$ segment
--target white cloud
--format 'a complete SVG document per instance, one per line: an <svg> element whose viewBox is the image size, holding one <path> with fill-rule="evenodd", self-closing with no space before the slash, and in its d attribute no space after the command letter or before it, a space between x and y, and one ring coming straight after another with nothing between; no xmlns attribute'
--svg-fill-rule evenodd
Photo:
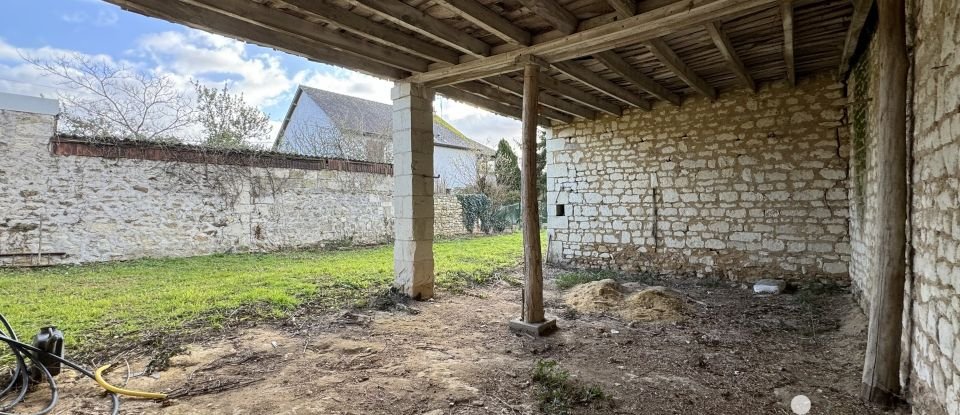
<svg viewBox="0 0 960 415"><path fill-rule="evenodd" d="M315 72L303 81L304 85L337 93L387 104L391 104L390 92L393 86L393 82L380 79L367 75L339 68L332 68L331 70L322 72Z"/></svg>
<svg viewBox="0 0 960 415"><path fill-rule="evenodd" d="M107 9L97 11L96 15L92 16L83 11L78 11L61 14L61 20L68 23L77 24L90 24L94 26L101 27L111 26L117 23L119 16L116 11Z"/></svg>
<svg viewBox="0 0 960 415"><path fill-rule="evenodd" d="M467 136L494 149L501 138L514 143L519 140L521 125L520 121L493 113L470 105L444 98L440 97L434 102L434 110L442 117Z"/></svg>

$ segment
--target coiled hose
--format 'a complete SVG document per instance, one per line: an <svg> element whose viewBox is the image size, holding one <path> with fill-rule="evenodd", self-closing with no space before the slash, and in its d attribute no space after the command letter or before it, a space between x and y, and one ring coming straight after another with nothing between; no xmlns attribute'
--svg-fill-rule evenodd
<svg viewBox="0 0 960 415"><path fill-rule="evenodd" d="M4 316L0 313L0 322L3 326L0 330L0 340L7 344L16 361L10 381L0 392L0 415L15 415L10 410L22 403L30 386L29 370L25 360L33 361L35 367L39 368L50 389L50 395L49 402L44 408L32 415L43 415L51 412L57 403L59 396L59 391L55 379L41 362L37 361L35 353L52 358L90 378L96 380L96 376L88 370L73 362L56 355L48 353L31 345L20 342L14 330ZM112 403L111 415L118 415L120 405L119 396L115 393L109 392ZM9 395L13 396L12 400L6 401Z"/></svg>

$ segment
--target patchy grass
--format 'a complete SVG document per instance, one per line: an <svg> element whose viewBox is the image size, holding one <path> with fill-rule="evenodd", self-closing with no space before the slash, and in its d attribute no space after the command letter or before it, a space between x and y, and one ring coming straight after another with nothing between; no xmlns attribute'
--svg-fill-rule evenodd
<svg viewBox="0 0 960 415"><path fill-rule="evenodd" d="M31 270L0 270L0 310L26 339L42 326L55 325L66 331L68 347L84 349L115 341L121 337L140 338L144 333L173 332L189 323L217 328L232 316L281 317L308 301L311 306L331 308L364 304L371 294L388 286L392 278L392 245L339 251L270 253L266 254L229 254L177 259L141 260L80 266L68 266ZM522 256L521 233L496 236L452 239L435 242L434 246L437 286L451 290L460 290L472 284L484 283L519 263Z"/></svg>
<svg viewBox="0 0 960 415"><path fill-rule="evenodd" d="M621 275L612 271L600 270L574 270L572 271L566 271L561 273L556 276L555 281L556 286L561 290L565 290L584 283L606 279L616 279L621 278Z"/></svg>
<svg viewBox="0 0 960 415"><path fill-rule="evenodd" d="M608 401L608 397L599 386L585 387L570 379L569 372L561 368L555 360L538 360L533 370L532 379L536 386L538 400L541 411L546 414L555 414L559 415L568 414L573 407L579 405L591 405Z"/></svg>

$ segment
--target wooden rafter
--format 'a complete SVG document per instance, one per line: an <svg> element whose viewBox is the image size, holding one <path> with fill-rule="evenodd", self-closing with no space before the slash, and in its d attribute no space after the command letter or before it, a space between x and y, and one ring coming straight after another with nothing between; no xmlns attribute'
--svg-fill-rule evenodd
<svg viewBox="0 0 960 415"><path fill-rule="evenodd" d="M362 17L345 9L324 1L308 0L285 0L286 3L312 15L325 23L334 25L361 37L392 46L404 51L432 60L453 63L459 63L460 54L456 51L427 42L415 37Z"/></svg>
<svg viewBox="0 0 960 415"><path fill-rule="evenodd" d="M681 102L680 96L674 93L643 74L634 68L613 51L604 51L592 56L609 69L648 93L660 99L671 103L671 104L679 106Z"/></svg>
<svg viewBox="0 0 960 415"><path fill-rule="evenodd" d="M627 18L631 17L637 13L637 7L636 0L607 0L609 4L613 7L617 15L623 18Z"/></svg>
<svg viewBox="0 0 960 415"><path fill-rule="evenodd" d="M106 0L131 12L160 18L192 27L242 39L257 44L278 49L313 60L356 70L376 76L394 80L406 77L410 73L396 67L378 62L351 51L337 50L315 41L307 40L300 36L290 36L286 33L269 29L203 8L179 2L163 0Z"/></svg>
<svg viewBox="0 0 960 415"><path fill-rule="evenodd" d="M522 113L520 108L511 106L500 102L465 91L453 86L446 86L435 89L438 93L451 99L479 107L504 116L516 119L522 119ZM538 117L538 124L545 127L551 127L550 120L544 117Z"/></svg>
<svg viewBox="0 0 960 415"><path fill-rule="evenodd" d="M700 26L708 22L738 15L776 4L781 0L717 0L706 3L683 1L672 4L619 21L609 23L587 30L541 43L492 56L411 76L405 81L433 85L445 85L513 71L519 69L518 58L525 55L535 55L551 63L573 59L648 40L692 26Z"/></svg>
<svg viewBox="0 0 960 415"><path fill-rule="evenodd" d="M727 63L729 68L737 77L740 81L752 91L756 91L756 85L754 80L740 59L726 33L723 31L718 22L711 22L706 24L706 29L714 43Z"/></svg>
<svg viewBox="0 0 960 415"><path fill-rule="evenodd" d="M796 73L794 51L794 22L793 5L791 0L785 0L780 6L784 36L784 43L783 52L786 69L786 77L790 85L796 85Z"/></svg>
<svg viewBox="0 0 960 415"><path fill-rule="evenodd" d="M850 60L857 49L860 38L860 34L866 22L874 3L874 0L853 0L854 10L845 38L844 48L842 52L839 73L843 78L849 70L850 66Z"/></svg>
<svg viewBox="0 0 960 415"><path fill-rule="evenodd" d="M304 20L276 9L253 2L225 0L185 0L184 2L251 24L267 29L325 44L335 48L357 54L385 64L416 72L426 71L429 62L421 58L409 55L387 47L328 30L321 25ZM176 3L178 2L138 0L136 4L150 4L157 8L164 7L157 3Z"/></svg>
<svg viewBox="0 0 960 415"><path fill-rule="evenodd" d="M661 39L650 39L645 45L658 60L692 88L698 92L706 96L712 100L717 96L716 90L686 65L678 55Z"/></svg>
<svg viewBox="0 0 960 415"><path fill-rule="evenodd" d="M434 0L439 4L444 6L453 11L465 19L507 42L507 43L520 46L526 46L531 44L531 37L530 33L514 24L499 14L489 9L485 6L475 0Z"/></svg>
<svg viewBox="0 0 960 415"><path fill-rule="evenodd" d="M611 97L615 98L633 106L647 110L651 110L651 104L646 99L611 82L605 79L596 73L575 62L558 62L553 65L556 69L573 78Z"/></svg>
<svg viewBox="0 0 960 415"><path fill-rule="evenodd" d="M541 93L540 100L541 105L581 118L590 119L594 119L596 115L595 111L579 104L572 103L547 93ZM520 97L523 95L523 87L522 83L506 76L496 76L483 79L482 81Z"/></svg>
<svg viewBox="0 0 960 415"><path fill-rule="evenodd" d="M555 0L519 0L523 5L555 27L560 32L566 34L574 33L578 27L578 19Z"/></svg>
<svg viewBox="0 0 960 415"><path fill-rule="evenodd" d="M553 78L542 73L539 82L542 87L581 104L595 109L598 111L613 115L618 117L622 115L622 109L617 105L606 101L574 86L560 82Z"/></svg>
<svg viewBox="0 0 960 415"><path fill-rule="evenodd" d="M457 87L468 92L498 101L509 105L518 107L522 106L522 98L485 83L475 81L471 82L458 84ZM573 121L573 116L560 112L551 108L541 108L539 112L544 117L564 123L569 123Z"/></svg>
<svg viewBox="0 0 960 415"><path fill-rule="evenodd" d="M457 49L467 54L480 57L489 55L491 50L488 44L440 20L433 17L422 11L399 0L347 0L350 4L363 7L373 12L379 16L393 23L426 36L436 41Z"/></svg>

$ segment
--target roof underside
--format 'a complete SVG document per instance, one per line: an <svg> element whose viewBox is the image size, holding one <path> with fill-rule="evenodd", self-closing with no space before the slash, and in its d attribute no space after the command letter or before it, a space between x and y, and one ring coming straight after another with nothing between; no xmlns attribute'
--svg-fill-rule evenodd
<svg viewBox="0 0 960 415"><path fill-rule="evenodd" d="M651 102L663 100L680 106L684 96L699 94L713 97L727 89L747 87L755 89L758 83L802 77L817 72L842 68L851 53L851 21L865 12L847 0L331 0L106 0L126 9L283 50L315 60L390 79L424 83L436 87L440 94L516 118L521 114L522 81L520 71L523 62L534 61L551 65L541 77L541 124L556 124L608 114L618 115L628 107L650 108Z"/></svg>

